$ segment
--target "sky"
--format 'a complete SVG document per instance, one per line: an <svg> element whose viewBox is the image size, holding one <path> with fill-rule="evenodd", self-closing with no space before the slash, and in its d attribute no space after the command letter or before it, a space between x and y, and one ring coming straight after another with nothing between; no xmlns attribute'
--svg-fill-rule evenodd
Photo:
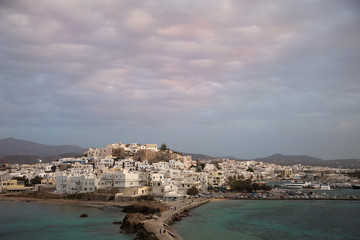
<svg viewBox="0 0 360 240"><path fill-rule="evenodd" d="M165 143L173 150L219 156L230 155L245 159L269 156L276 153L313 156L325 159L360 158L360 3L356 1L331 0L275 1L215 0L132 1L116 0L37 0L0 0L0 138L14 137L51 145L73 144L85 147L102 147L110 143Z"/></svg>

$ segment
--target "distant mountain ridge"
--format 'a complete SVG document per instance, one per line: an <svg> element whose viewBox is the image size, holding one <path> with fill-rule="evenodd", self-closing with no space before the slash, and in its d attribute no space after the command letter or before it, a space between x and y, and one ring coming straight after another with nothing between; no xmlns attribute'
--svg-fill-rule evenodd
<svg viewBox="0 0 360 240"><path fill-rule="evenodd" d="M81 154L73 153L65 153L63 154L62 154L54 156L43 157L28 155L12 155L8 156L0 157L0 164L3 163L9 163L28 164L34 164L39 163L39 159L41 159L41 162L44 163L49 163L53 161L55 161L61 158L70 157L74 157L81 156Z"/></svg>
<svg viewBox="0 0 360 240"><path fill-rule="evenodd" d="M321 159L308 156L304 155L289 155L275 154L264 158L260 158L252 159L255 161L269 163L281 165L287 165L291 164L292 165L296 164L309 165L313 165L322 166L322 165L325 161Z"/></svg>
<svg viewBox="0 0 360 240"><path fill-rule="evenodd" d="M0 163L25 163L32 164L37 162L40 157L45 162L50 162L62 157L81 156L86 149L73 145L68 145L56 146L41 144L29 141L12 138L7 138L3 139L0 139ZM324 160L304 155L291 155L276 154L263 158L251 159L260 162L271 163L281 165L293 165L298 164L314 166L322 166L348 168L360 168L360 159L350 159L328 160ZM248 161L246 160L231 156L226 156L214 157L202 154L186 153L178 152L179 154L187 156L188 155L192 156L192 160L207 160L227 158L229 159L241 161Z"/></svg>
<svg viewBox="0 0 360 240"><path fill-rule="evenodd" d="M341 167L342 168L360 168L360 159L348 159L328 160L324 160L304 155L289 155L275 154L268 157L254 159L254 161L269 163L271 163L281 165L292 165L297 164L315 166Z"/></svg>
<svg viewBox="0 0 360 240"><path fill-rule="evenodd" d="M269 163L286 166L296 165L297 164L313 166L326 166L331 167L350 168L354 169L360 168L360 159L349 159L329 160L325 160L304 155L290 155L276 154L266 157L262 158L250 159L246 160L231 156L222 156L214 157L202 154L182 153L184 155L188 155L192 156L193 160L207 160L227 158L228 159L240 161L247 161L251 160L259 162Z"/></svg>
<svg viewBox="0 0 360 240"><path fill-rule="evenodd" d="M68 153L82 154L86 149L73 145L66 145L56 146L41 144L25 140L18 139L14 138L6 138L4 139L0 139L0 156L4 157L5 156L24 155L41 157L42 158L51 156L55 156Z"/></svg>

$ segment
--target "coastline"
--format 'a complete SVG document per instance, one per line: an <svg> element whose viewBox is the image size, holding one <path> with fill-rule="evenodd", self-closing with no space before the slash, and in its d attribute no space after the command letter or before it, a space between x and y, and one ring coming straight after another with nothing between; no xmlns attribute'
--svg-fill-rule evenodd
<svg viewBox="0 0 360 240"><path fill-rule="evenodd" d="M183 239L181 235L172 228L172 225L176 224L176 221L181 221L182 217L189 216L189 210L210 202L219 202L231 200L282 200L293 200L297 201L310 200L352 200L359 201L359 199L339 198L302 199L290 198L284 198L286 199L278 198L254 199L215 198L209 199L205 198L198 198L194 199L189 199L179 202L164 202L168 209L162 213L157 220L153 219L148 219L141 222L143 225L143 232L138 231L138 236L134 239L142 239L141 236L145 236L151 234L157 238L155 239L164 239L168 240L175 239ZM0 201L11 201L34 202L40 203L63 204L68 204L79 205L102 208L103 207L118 207L120 208L132 205L139 202L134 200L132 201L117 202L113 201L95 201L87 200L65 199L48 199L44 198L22 197L0 195ZM165 229L167 233L163 233Z"/></svg>
<svg viewBox="0 0 360 240"><path fill-rule="evenodd" d="M119 207L119 208L128 206L136 203L136 201L130 201L118 202L110 201L106 202L102 201L88 201L72 199L50 199L42 198L22 197L0 195L0 201L10 201L31 202L44 203L61 204L65 204L84 205L89 206L93 205L97 207L103 207L101 206L112 207Z"/></svg>

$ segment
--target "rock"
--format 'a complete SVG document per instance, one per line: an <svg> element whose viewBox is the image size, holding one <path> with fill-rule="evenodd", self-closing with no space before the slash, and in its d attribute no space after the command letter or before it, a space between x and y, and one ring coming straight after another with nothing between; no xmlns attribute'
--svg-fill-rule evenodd
<svg viewBox="0 0 360 240"><path fill-rule="evenodd" d="M181 221L182 218L180 214L178 213L177 213L173 215L172 218L173 221Z"/></svg>
<svg viewBox="0 0 360 240"><path fill-rule="evenodd" d="M140 213L128 213L125 217L122 222L121 229L128 233L134 233L136 232L143 227L143 223L141 221L145 220L146 219L144 215Z"/></svg>
<svg viewBox="0 0 360 240"><path fill-rule="evenodd" d="M189 212L184 212L180 214L181 217L185 217L189 216Z"/></svg>
<svg viewBox="0 0 360 240"><path fill-rule="evenodd" d="M123 212L128 213L141 213L146 215L153 214L161 212L161 209L158 207L147 206L143 204L135 204L133 205L127 206L123 208Z"/></svg>
<svg viewBox="0 0 360 240"><path fill-rule="evenodd" d="M122 221L116 221L114 222L112 223L114 224L122 224Z"/></svg>
<svg viewBox="0 0 360 240"><path fill-rule="evenodd" d="M143 227L137 232L137 236L133 239L136 240L158 240L158 238L157 238L155 233L151 232L149 232Z"/></svg>
<svg viewBox="0 0 360 240"><path fill-rule="evenodd" d="M88 217L88 215L84 213L79 216L79 217L83 218Z"/></svg>

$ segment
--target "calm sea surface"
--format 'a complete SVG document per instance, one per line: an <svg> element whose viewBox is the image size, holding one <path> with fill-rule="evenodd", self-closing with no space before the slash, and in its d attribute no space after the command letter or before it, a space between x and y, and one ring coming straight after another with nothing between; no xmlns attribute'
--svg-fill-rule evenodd
<svg viewBox="0 0 360 240"><path fill-rule="evenodd" d="M229 200L231 201L212 202L191 210L191 217L184 218L181 222L176 223L174 227L179 234L186 240L237 239L267 239L271 240L280 239L288 240L301 239L338 239L345 240L349 239L360 240L360 201L329 201L315 200L317 201L273 200L260 201L252 200Z"/></svg>
<svg viewBox="0 0 360 240"><path fill-rule="evenodd" d="M32 239L41 240L74 239L78 240L87 239L113 239L122 240L133 239L135 235L130 235L120 234L120 226L112 224L115 221L120 221L124 219L125 214L121 213L121 208L109 208L105 207L103 211L96 207L91 207L72 205L53 204L24 202L12 202L0 201L0 240L17 240ZM83 213L88 214L88 218L82 218L78 217Z"/></svg>
<svg viewBox="0 0 360 240"><path fill-rule="evenodd" d="M268 200L264 201L232 200L209 203L191 211L191 217L184 218L181 222L176 223L174 227L186 240L237 239L293 239L353 239L360 240L360 201L306 201ZM105 208L101 210L96 207L25 202L12 202L0 201L0 239L5 240L44 239L116 239L120 240L133 239L135 235L120 234L119 226L112 223L123 219L125 215L117 208ZM89 214L89 218L78 218L81 213Z"/></svg>

